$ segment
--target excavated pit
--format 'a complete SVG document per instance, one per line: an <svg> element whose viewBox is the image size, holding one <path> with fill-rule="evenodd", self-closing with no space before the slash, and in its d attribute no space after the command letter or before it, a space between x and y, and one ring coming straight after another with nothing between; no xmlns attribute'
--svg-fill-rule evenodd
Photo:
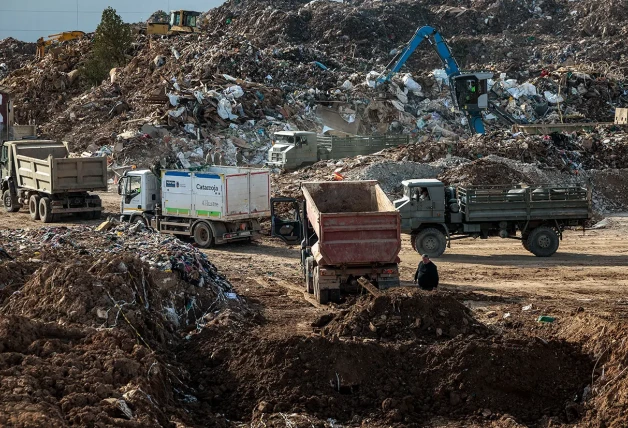
<svg viewBox="0 0 628 428"><path fill-rule="evenodd" d="M208 328L186 346L182 361L196 374L194 388L205 393L198 399L210 402L213 409L220 409L231 419L244 421L261 420L277 413L305 415L312 420L334 419L340 423L355 427L368 420L371 426L394 424L401 426L418 426L432 418L444 417L451 421L471 420L489 409L492 415L506 415L533 427L549 417L567 423L580 418L569 406L579 401L585 388L591 382L592 360L577 344L558 339L542 341L527 337L517 338L505 337L475 319L471 311L452 297L397 290L378 298L362 297L347 311L343 311L322 328L314 328L324 334L307 337L293 337L277 340L265 339L251 334Z"/></svg>

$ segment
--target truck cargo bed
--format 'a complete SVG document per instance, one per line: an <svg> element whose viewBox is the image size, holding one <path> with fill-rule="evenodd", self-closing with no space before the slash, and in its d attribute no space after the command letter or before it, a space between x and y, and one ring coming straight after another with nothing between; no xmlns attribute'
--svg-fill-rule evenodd
<svg viewBox="0 0 628 428"><path fill-rule="evenodd" d="M319 265L349 265L381 263L397 263L401 244L400 235L400 217L394 206L375 181L345 181L341 182L314 182L302 183L302 188L306 202L307 217L319 240L311 249Z"/></svg>
<svg viewBox="0 0 628 428"><path fill-rule="evenodd" d="M51 194L67 192L77 192L107 190L107 169L106 158L102 157L92 158L55 158L51 156L45 159L39 159L22 155L17 155L16 159L18 187L34 190Z"/></svg>
<svg viewBox="0 0 628 428"><path fill-rule="evenodd" d="M555 220L584 219L590 218L590 198L588 189L576 186L572 187L558 186L537 186L521 188L514 188L510 186L490 187L474 186L458 189L458 195L461 211L468 222L532 220L555 219Z"/></svg>

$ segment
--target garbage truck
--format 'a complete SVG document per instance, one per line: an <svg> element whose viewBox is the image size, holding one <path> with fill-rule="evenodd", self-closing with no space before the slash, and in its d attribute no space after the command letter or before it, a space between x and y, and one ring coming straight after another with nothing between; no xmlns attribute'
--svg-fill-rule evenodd
<svg viewBox="0 0 628 428"><path fill-rule="evenodd" d="M270 177L268 169L260 169L219 166L211 166L198 171L186 170L131 170L124 173L118 184L118 193L122 196L120 204L121 221L138 222L151 226L159 232L192 238L199 247L206 248L223 243L235 241L251 240L259 236L261 229L259 219L270 216Z"/></svg>
<svg viewBox="0 0 628 428"><path fill-rule="evenodd" d="M281 197L271 199L271 234L291 245L301 245L301 261L306 291L313 294L319 303L336 302L341 299L341 291L352 292L358 290L358 279L364 277L380 289L400 286L398 265L401 246L400 227L400 214L375 180L366 181L306 182L301 184L304 201L300 201L295 198Z"/></svg>
<svg viewBox="0 0 628 428"><path fill-rule="evenodd" d="M402 181L403 197L393 202L395 207L401 214L401 232L410 235L412 248L421 254L427 254L431 257L440 257L454 240L470 237L485 239L492 237L519 240L525 249L538 257L550 257L557 251L565 228L569 226L585 226L585 222L592 217L591 188L579 186L538 185L532 186L521 185L485 186L446 186L437 179L415 179Z"/></svg>
<svg viewBox="0 0 628 428"><path fill-rule="evenodd" d="M101 198L88 192L107 191L107 162L105 157L70 158L67 143L47 140L3 141L0 157L0 168L2 172L1 188L5 210L9 212L17 212L26 204L32 219L48 223L57 220L59 216L69 214L79 215L86 219L100 218L102 207Z"/></svg>

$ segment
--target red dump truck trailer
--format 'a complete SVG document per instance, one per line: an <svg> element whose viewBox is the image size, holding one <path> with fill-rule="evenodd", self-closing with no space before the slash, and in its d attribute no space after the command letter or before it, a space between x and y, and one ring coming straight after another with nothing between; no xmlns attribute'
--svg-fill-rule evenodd
<svg viewBox="0 0 628 428"><path fill-rule="evenodd" d="M271 198L272 235L280 238L290 245L301 244L301 258L306 289L321 303L340 300L341 291L356 291L358 287L357 279L364 276L380 289L399 286L398 255L401 247L400 228L400 216L393 204L375 181L342 181L338 182L306 182L301 184L304 201L293 198Z"/></svg>

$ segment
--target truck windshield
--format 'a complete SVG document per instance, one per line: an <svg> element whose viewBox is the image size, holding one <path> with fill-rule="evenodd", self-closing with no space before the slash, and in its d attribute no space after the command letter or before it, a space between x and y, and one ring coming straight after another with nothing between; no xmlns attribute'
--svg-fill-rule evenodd
<svg viewBox="0 0 628 428"><path fill-rule="evenodd" d="M306 137L296 136L276 136L276 143L292 144L298 147L302 145L307 145L307 139Z"/></svg>
<svg viewBox="0 0 628 428"><path fill-rule="evenodd" d="M135 195L140 193L141 189L141 177L137 176L130 176L126 181L126 195Z"/></svg>

